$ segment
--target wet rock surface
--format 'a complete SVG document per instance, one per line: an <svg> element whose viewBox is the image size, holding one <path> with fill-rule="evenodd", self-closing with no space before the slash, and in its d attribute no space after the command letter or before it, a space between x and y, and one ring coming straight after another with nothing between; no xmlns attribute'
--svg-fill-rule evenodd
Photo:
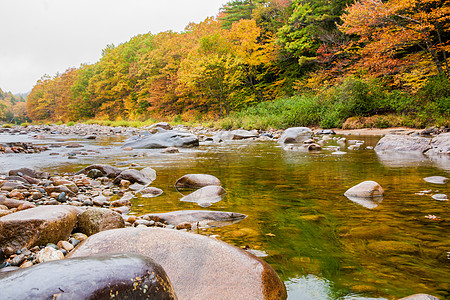
<svg viewBox="0 0 450 300"><path fill-rule="evenodd" d="M76 210L70 207L57 205L59 206L42 206L6 215L0 218L0 245L2 250L9 246L15 249L49 243L56 243L60 240L67 239L75 226L77 219Z"/></svg>
<svg viewBox="0 0 450 300"><path fill-rule="evenodd" d="M154 228L128 228L106 231L102 232L92 236L71 253L70 257L79 257L93 255L99 253L126 252L134 252L151 257L164 268L173 285L175 292L179 299L239 299L244 295L249 299L286 299L287 295L284 285L275 272L268 264L245 251L220 241L200 235L173 230ZM186 274L195 274L195 276L186 276Z"/></svg>
<svg viewBox="0 0 450 300"><path fill-rule="evenodd" d="M152 220L165 223L170 224L175 226L182 223L189 223L193 225L197 223L207 224L211 223L215 226L219 226L223 224L229 225L228 224L240 221L246 218L246 215L232 212L213 211L201 210L183 210L179 211L176 211L164 213L155 213L147 214L142 216L143 219Z"/></svg>
<svg viewBox="0 0 450 300"><path fill-rule="evenodd" d="M42 263L28 268L16 270L0 274L1 299L111 299L112 296L119 299L177 299L170 281L162 267L148 257L136 254L107 254Z"/></svg>
<svg viewBox="0 0 450 300"><path fill-rule="evenodd" d="M220 186L209 185L211 186L206 186L199 189L186 196L182 197L179 201L192 202L196 202L199 206L204 207L208 207L217 202L221 201L223 197L226 193L225 189Z"/></svg>
<svg viewBox="0 0 450 300"><path fill-rule="evenodd" d="M125 222L120 214L109 209L101 208L96 208L92 207L94 208L89 208L78 216L78 224L77 226L79 231L89 236L90 235L97 233L101 231L125 227Z"/></svg>

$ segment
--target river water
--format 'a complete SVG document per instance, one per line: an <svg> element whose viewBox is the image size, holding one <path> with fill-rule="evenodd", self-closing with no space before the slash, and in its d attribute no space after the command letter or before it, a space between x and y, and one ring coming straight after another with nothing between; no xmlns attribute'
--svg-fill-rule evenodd
<svg viewBox="0 0 450 300"><path fill-rule="evenodd" d="M5 154L0 156L0 174L17 167L29 167L56 173L74 172L93 163L101 163L126 168L153 167L157 172L157 179L150 185L165 190L163 195L153 198L134 198L131 214L139 215L151 212L163 212L187 209L205 209L238 212L249 216L242 221L227 226L198 230L200 234L211 235L239 247L248 249L269 263L286 283L290 299L395 299L416 293L427 293L450 300L450 201L436 201L431 196L438 193L450 194L450 183L439 185L427 183L422 178L429 176L450 176L450 158L437 157L431 159L421 155L406 155L378 154L372 150L346 151L346 154L336 155L329 151L307 153L283 150L276 142L233 142L217 144L205 143L194 149L182 149L178 154L162 154L160 150L142 150L124 151L119 148L125 137L106 137L95 140L86 140L78 136L48 135L39 140L27 135L0 134L0 142L27 141L42 145L52 145L51 150L36 154ZM223 200L207 208L199 207L196 203L180 202L182 195L173 185L179 177L190 173L206 173L220 178L227 193ZM385 196L382 201L357 203L342 196L347 189L365 180L375 180L385 189ZM374 146L380 137L346 136L347 139L365 140L364 146ZM82 144L83 148L65 148L72 143ZM74 156L66 156L73 151L81 151ZM425 217L431 215L438 217L433 219Z"/></svg>

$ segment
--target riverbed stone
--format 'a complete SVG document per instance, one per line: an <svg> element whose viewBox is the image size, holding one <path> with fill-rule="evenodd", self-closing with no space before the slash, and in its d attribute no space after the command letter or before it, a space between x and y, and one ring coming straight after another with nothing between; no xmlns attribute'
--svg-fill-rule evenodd
<svg viewBox="0 0 450 300"><path fill-rule="evenodd" d="M286 129L279 139L279 142L284 144L289 143L302 143L306 140L312 138L313 134L312 130L306 127L293 127Z"/></svg>
<svg viewBox="0 0 450 300"><path fill-rule="evenodd" d="M38 263L43 263L45 262L57 260L64 259L64 254L60 251L52 247L48 246L38 252L36 256L36 259Z"/></svg>
<svg viewBox="0 0 450 300"><path fill-rule="evenodd" d="M432 197L434 200L441 201L448 201L449 199L447 195L445 194L434 194L436 195L432 195Z"/></svg>
<svg viewBox="0 0 450 300"><path fill-rule="evenodd" d="M244 294L247 299L286 299L287 296L285 286L276 273L268 264L243 250L225 243L221 241L204 236L180 231L158 228L126 228L101 232L90 237L75 249L69 256L74 258L102 253L133 252L151 257L164 268L173 285L175 291L179 299L241 299Z"/></svg>
<svg viewBox="0 0 450 300"><path fill-rule="evenodd" d="M215 225L217 227L226 225L240 221L246 218L248 216L243 214L232 212L215 211L201 210L182 210L180 211L175 211L164 213L152 213L141 216L143 219L151 220L168 224L176 226L182 223L189 223L193 225L199 223L206 225L210 223Z"/></svg>
<svg viewBox="0 0 450 300"><path fill-rule="evenodd" d="M241 129L236 129L238 130L226 131L221 131L217 133L213 136L213 141L218 142L224 141L241 140L253 138L257 138L260 134L255 130L250 131Z"/></svg>
<svg viewBox="0 0 450 300"><path fill-rule="evenodd" d="M125 170L118 175L114 180L113 183L116 184L120 184L121 180L126 180L130 182L131 183L138 183L144 185L150 184L152 181L151 179L141 172L137 170L133 169L127 169L129 170Z"/></svg>
<svg viewBox="0 0 450 300"><path fill-rule="evenodd" d="M25 203L27 201L15 199L9 198L7 198L0 196L0 205L3 205L9 208L9 209L14 208L16 208Z"/></svg>
<svg viewBox="0 0 450 300"><path fill-rule="evenodd" d="M140 193L142 197L155 197L161 195L163 192L163 190L155 187L147 187L143 189L137 192Z"/></svg>
<svg viewBox="0 0 450 300"><path fill-rule="evenodd" d="M109 178L115 178L124 170L108 165L99 164L95 164L87 167L77 172L76 174L83 174L87 175L91 169L96 169L102 172L103 176L105 176Z"/></svg>
<svg viewBox="0 0 450 300"><path fill-rule="evenodd" d="M344 195L348 197L358 197L362 198L379 197L383 196L384 192L383 188L376 182L374 181L364 181L355 186L354 186L346 191Z"/></svg>
<svg viewBox="0 0 450 300"><path fill-rule="evenodd" d="M380 139L374 149L378 152L381 151L409 152L416 152L423 153L431 149L431 139L423 137L416 137L404 135L387 135Z"/></svg>
<svg viewBox="0 0 450 300"><path fill-rule="evenodd" d="M180 201L189 202L193 202L197 203L200 207L209 207L214 203L218 202L222 200L223 196L226 192L224 188L220 186L209 185L201 188L195 191L188 195L181 198Z"/></svg>
<svg viewBox="0 0 450 300"><path fill-rule="evenodd" d="M440 176L432 176L424 178L424 182L425 181L429 183L436 184L445 184L450 180L446 177Z"/></svg>
<svg viewBox="0 0 450 300"><path fill-rule="evenodd" d="M156 171L152 168L150 167L146 167L143 169L139 171L152 181L154 181L156 179L157 175Z"/></svg>
<svg viewBox="0 0 450 300"><path fill-rule="evenodd" d="M199 145L199 140L197 136L191 133L173 130L169 131L156 133L152 135L144 137L134 141L132 141L123 145L122 148L127 147L131 147L135 149L153 149L157 148L178 147L195 147Z"/></svg>
<svg viewBox="0 0 450 300"><path fill-rule="evenodd" d="M36 245L41 245L49 243L56 243L60 240L66 240L72 231L77 221L77 214L74 208L67 206L58 205L56 206L41 206L13 213L0 218L0 250L6 247L11 247L15 249L19 249Z"/></svg>
<svg viewBox="0 0 450 300"><path fill-rule="evenodd" d="M220 180L216 177L212 175L206 174L188 174L183 176L176 181L175 186L178 188L200 188L211 185L217 186L221 186L221 184Z"/></svg>
<svg viewBox="0 0 450 300"><path fill-rule="evenodd" d="M121 215L118 213L109 209L99 208L88 208L87 210L78 216L78 230L83 233L89 236L102 231L118 228L125 228L125 223Z"/></svg>
<svg viewBox="0 0 450 300"><path fill-rule="evenodd" d="M149 299L162 300L177 299L170 281L162 267L149 257L137 254L107 254L54 261L43 263L27 268L0 274L0 287L2 299L109 299L113 296L118 299Z"/></svg>

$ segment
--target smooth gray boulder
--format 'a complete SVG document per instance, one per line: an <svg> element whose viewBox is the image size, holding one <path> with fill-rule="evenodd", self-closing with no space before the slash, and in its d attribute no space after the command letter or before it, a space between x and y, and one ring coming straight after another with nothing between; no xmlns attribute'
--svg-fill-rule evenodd
<svg viewBox="0 0 450 300"><path fill-rule="evenodd" d="M302 143L307 140L311 138L312 138L313 134L312 130L306 127L292 127L287 129L286 129L279 139L279 143L286 144L298 143Z"/></svg>
<svg viewBox="0 0 450 300"><path fill-rule="evenodd" d="M47 205L29 209L6 215L0 218L0 251L8 246L17 250L26 247L37 245L44 245L48 243L53 243L55 244L61 240L66 240L72 231L77 221L77 214L75 209L69 206L57 205Z"/></svg>
<svg viewBox="0 0 450 300"><path fill-rule="evenodd" d="M425 181L429 183L436 184L441 184L441 185L445 184L450 180L446 177L440 176L432 176L428 177L425 177L424 180Z"/></svg>
<svg viewBox="0 0 450 300"><path fill-rule="evenodd" d="M384 151L407 152L417 152L424 153L431 149L431 139L424 137L414 137L406 135L387 135L379 140L379 141L373 150L378 151Z"/></svg>
<svg viewBox="0 0 450 300"><path fill-rule="evenodd" d="M241 140L259 137L259 133L255 130L250 131L246 130L239 129L237 130L227 131L223 131L219 132L213 136L213 141L215 142L228 141L237 140Z"/></svg>
<svg viewBox="0 0 450 300"><path fill-rule="evenodd" d="M153 149L157 148L180 147L195 147L199 145L199 140L197 136L191 133L173 130L169 131L161 132L148 136L142 138L134 141L132 141L123 145L122 148L129 147L136 149Z"/></svg>
<svg viewBox="0 0 450 300"><path fill-rule="evenodd" d="M372 209L376 207L380 204L383 199L384 191L382 187L376 182L372 181L364 181L353 187L347 190L344 194L348 199L354 202L367 208Z"/></svg>
<svg viewBox="0 0 450 300"><path fill-rule="evenodd" d="M415 294L399 299L400 300L440 300L440 299L431 295L425 294Z"/></svg>
<svg viewBox="0 0 450 300"><path fill-rule="evenodd" d="M7 300L26 299L135 299L151 299L160 300L177 299L171 283L164 269L150 258L143 255L124 253L122 254L106 254L60 260L42 263L26 268L3 273L0 273L0 283L1 299Z"/></svg>
<svg viewBox="0 0 450 300"><path fill-rule="evenodd" d="M226 192L223 187L219 186L209 185L211 186L206 186L199 189L188 195L181 198L180 201L197 203L200 207L209 207L214 203L218 202L222 200L223 196Z"/></svg>
<svg viewBox="0 0 450 300"><path fill-rule="evenodd" d="M212 175L206 174L188 174L183 176L176 181L175 186L178 188L200 188L211 185L218 186L222 185L221 184L220 180L216 177Z"/></svg>
<svg viewBox="0 0 450 300"><path fill-rule="evenodd" d="M152 220L156 222L160 222L175 226L182 223L189 223L193 224L200 223L203 225L207 225L210 224L215 226L213 227L218 227L227 225L238 222L246 218L248 216L243 214L231 212L214 211L202 210L182 210L180 211L175 211L164 213L152 213L141 216L144 219L148 220Z"/></svg>
<svg viewBox="0 0 450 300"><path fill-rule="evenodd" d="M216 239L201 235L176 230L157 228L126 228L101 232L88 238L67 256L76 257L88 256L100 253L134 252L150 257L164 268L173 285L175 292L180 300L195 300L234 299L273 299L282 300L287 298L285 286L276 273L266 262L243 250Z"/></svg>

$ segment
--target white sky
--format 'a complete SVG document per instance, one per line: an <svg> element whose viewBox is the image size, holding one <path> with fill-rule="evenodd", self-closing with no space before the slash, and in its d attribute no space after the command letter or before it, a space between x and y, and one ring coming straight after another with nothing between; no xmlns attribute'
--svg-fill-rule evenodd
<svg viewBox="0 0 450 300"><path fill-rule="evenodd" d="M189 22L201 22L207 17L217 15L219 9L228 0L0 0L0 88L4 91L19 93L30 91L40 77L45 74L54 75L58 72L63 73L68 67L78 67L83 63L94 63L100 58L102 49L112 43L116 45L127 41L133 36L147 32L156 33L167 30L182 31Z"/></svg>

